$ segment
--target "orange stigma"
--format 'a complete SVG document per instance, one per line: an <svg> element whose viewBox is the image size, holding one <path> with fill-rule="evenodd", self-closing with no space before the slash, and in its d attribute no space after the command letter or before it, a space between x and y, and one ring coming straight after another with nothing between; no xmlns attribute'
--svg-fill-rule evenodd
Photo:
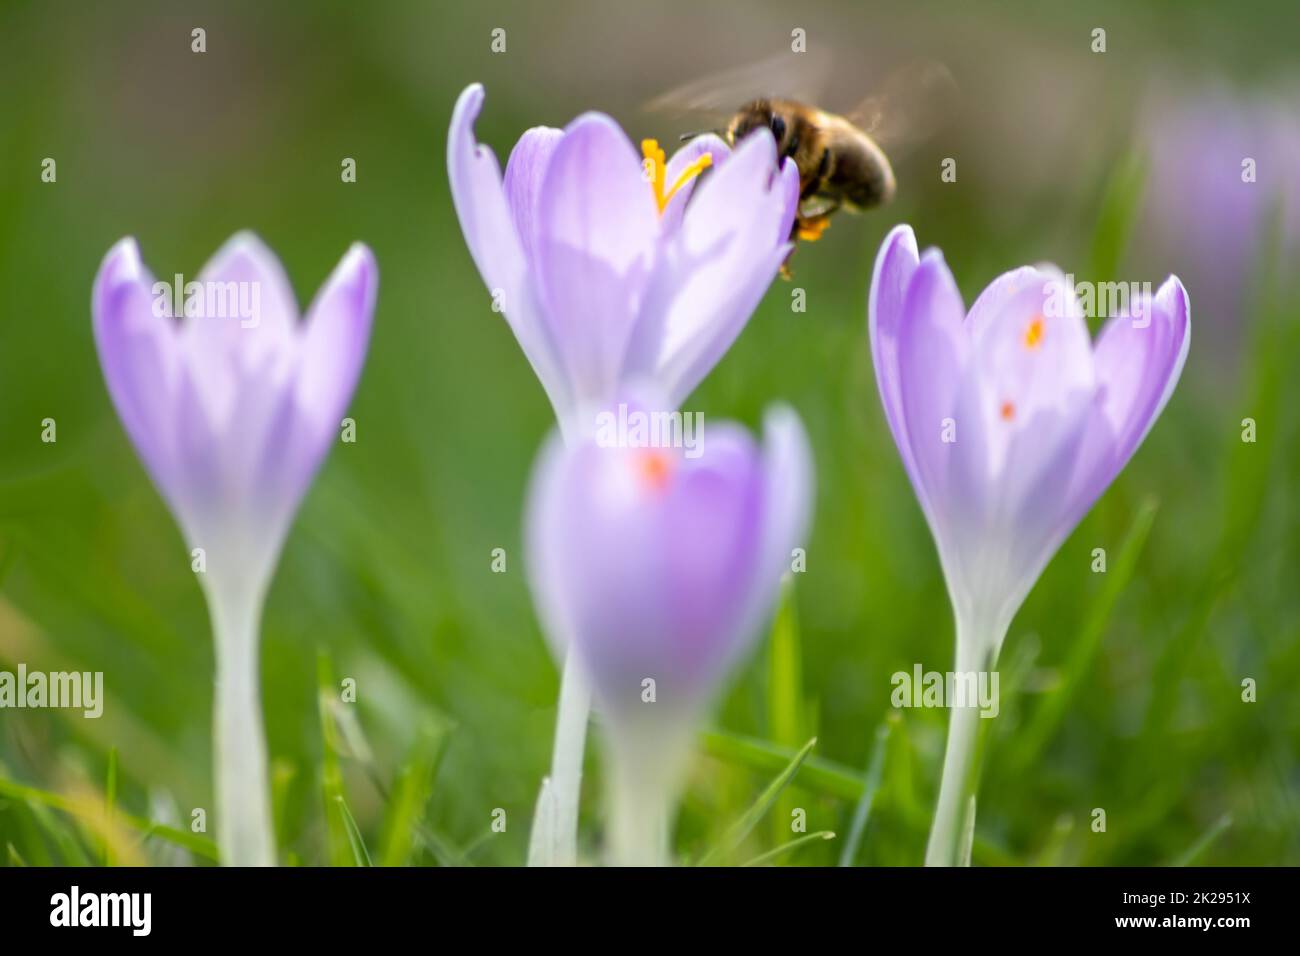
<svg viewBox="0 0 1300 956"><path fill-rule="evenodd" d="M703 153L688 165L669 188L665 192L666 162L666 154L655 139L644 139L642 143L644 173L652 188L659 212L662 214L673 197L682 187L712 165L712 154Z"/></svg>
<svg viewBox="0 0 1300 956"><path fill-rule="evenodd" d="M644 485L655 491L663 491L671 480L673 469L673 463L667 454L657 449L645 449L637 454L634 465L637 475Z"/></svg>
<svg viewBox="0 0 1300 956"><path fill-rule="evenodd" d="M1041 345L1044 334L1044 317L1040 314L1034 316L1027 328L1024 337L1024 343L1027 348L1031 349L1035 349Z"/></svg>
<svg viewBox="0 0 1300 956"><path fill-rule="evenodd" d="M1015 406L1013 402L1009 401L1005 401L1001 405L999 411L1001 419L1008 422L1012 421L1015 416Z"/></svg>

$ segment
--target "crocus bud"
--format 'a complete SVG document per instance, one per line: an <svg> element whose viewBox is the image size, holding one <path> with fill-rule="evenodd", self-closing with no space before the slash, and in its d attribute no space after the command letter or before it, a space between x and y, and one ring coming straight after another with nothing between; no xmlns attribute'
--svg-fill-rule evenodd
<svg viewBox="0 0 1300 956"><path fill-rule="evenodd" d="M276 257L250 233L234 236L191 283L181 275L156 283L145 269L134 240L124 239L108 252L95 283L92 304L95 339L109 393L126 431L191 548L213 622L217 655L216 739L217 829L223 863L250 865L273 863L257 673L258 630L262 602L291 521L340 425L360 373L367 348L377 288L377 267L368 248L355 244L324 285L302 321L291 289Z"/></svg>
<svg viewBox="0 0 1300 956"><path fill-rule="evenodd" d="M644 864L665 862L671 807L690 749L690 734L727 673L754 643L772 606L793 548L801 544L810 505L812 466L805 435L794 413L780 408L767 416L764 447L759 449L744 430L732 424L707 425L694 457L677 447L603 447L592 440L569 446L552 438L536 466L526 519L530 579L545 630L558 656L575 654L608 730L614 813L612 848L616 862Z"/></svg>

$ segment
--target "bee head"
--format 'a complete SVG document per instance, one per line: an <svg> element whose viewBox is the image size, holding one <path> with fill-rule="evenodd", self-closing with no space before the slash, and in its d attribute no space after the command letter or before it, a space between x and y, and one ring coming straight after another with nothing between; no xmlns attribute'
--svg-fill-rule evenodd
<svg viewBox="0 0 1300 956"><path fill-rule="evenodd" d="M746 104L735 114L727 131L727 138L734 145L756 129L765 128L770 130L776 142L778 154L785 154L786 144L790 129L785 117L773 108L772 102L763 98Z"/></svg>

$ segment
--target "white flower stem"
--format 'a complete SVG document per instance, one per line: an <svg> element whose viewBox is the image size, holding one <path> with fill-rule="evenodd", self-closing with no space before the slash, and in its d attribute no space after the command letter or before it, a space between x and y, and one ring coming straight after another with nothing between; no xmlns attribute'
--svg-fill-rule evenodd
<svg viewBox="0 0 1300 956"><path fill-rule="evenodd" d="M216 830L221 863L234 866L272 866L275 861L267 772L267 755L262 723L259 676L259 629L262 599L239 592L225 592L213 587L207 592L216 646L216 674L214 731L214 770L216 793Z"/></svg>
<svg viewBox="0 0 1300 956"><path fill-rule="evenodd" d="M643 773L623 767L616 768L611 785L611 815L609 831L609 861L612 865L627 867L652 867L667 866L671 864L670 845L671 811L673 800L673 787L665 784L664 778L652 779Z"/></svg>
<svg viewBox="0 0 1300 956"><path fill-rule="evenodd" d="M974 832L974 822L983 743L989 721L981 718L981 708L973 703L967 706L952 706L939 795L925 856L926 866L969 866ZM958 620L956 673L990 671L996 662L996 648L1000 646L1003 634L978 633Z"/></svg>
<svg viewBox="0 0 1300 956"><path fill-rule="evenodd" d="M534 820L528 866L571 866L577 863L577 831L582 772L591 702L590 687L572 652L566 658L560 689L553 750L551 774L543 783Z"/></svg>

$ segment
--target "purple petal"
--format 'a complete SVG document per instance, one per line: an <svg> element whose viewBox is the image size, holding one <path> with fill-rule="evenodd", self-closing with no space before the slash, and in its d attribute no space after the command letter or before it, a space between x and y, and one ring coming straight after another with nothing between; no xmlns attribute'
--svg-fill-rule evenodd
<svg viewBox="0 0 1300 956"><path fill-rule="evenodd" d="M306 315L301 344L301 366L296 385L296 397L301 411L314 422L326 441L332 439L355 389L367 352L378 288L378 269L371 249L357 242L349 250L318 293Z"/></svg>
<svg viewBox="0 0 1300 956"><path fill-rule="evenodd" d="M470 253L494 300L498 299L509 325L562 421L567 414L572 398L559 366L554 346L540 317L537 293L530 278L524 248L515 227L514 214L506 199L498 163L491 150L475 142L473 127L485 97L482 85L474 84L462 91L454 109L448 141L448 171L452 197Z"/></svg>
<svg viewBox="0 0 1300 956"><path fill-rule="evenodd" d="M752 584L747 606L741 615L738 630L740 640L751 640L759 634L778 597L781 579L791 567L794 547L806 547L805 535L810 523L814 493L814 471L812 454L806 433L797 415L789 407L777 406L767 412L764 419L763 463L764 491L762 542L759 547L760 562Z"/></svg>
<svg viewBox="0 0 1300 956"><path fill-rule="evenodd" d="M600 114L586 114L573 122L551 154L538 207L535 259L540 294L550 335L579 402L606 398L615 391L629 336L653 262L658 233L658 213L651 189L642 177L640 161L629 140L615 122Z"/></svg>
<svg viewBox="0 0 1300 956"><path fill-rule="evenodd" d="M473 84L462 92L455 105L448 141L448 171L452 197L470 253L489 289L514 290L521 282L526 270L523 249L503 190L499 166L492 150L475 142L473 127L486 96L481 84Z"/></svg>
<svg viewBox="0 0 1300 956"><path fill-rule="evenodd" d="M526 259L531 263L535 257L535 237L537 228L538 206L546 170L555 148L564 136L564 131L547 127L536 127L526 131L516 144L509 157L504 176L504 189L516 230L521 241Z"/></svg>
<svg viewBox="0 0 1300 956"><path fill-rule="evenodd" d="M1079 416L1091 403L1095 388L1091 341L1082 311L1065 277L1057 269L1018 270L1011 282L1005 277L982 296L981 311L966 324L975 341L973 371L980 383L978 408L963 408L963 423L978 413L983 427L981 444L986 457L988 476L999 476L997 494L1005 501L1019 501L1041 487L1041 468L1058 454L1058 443L1072 436L1079 425Z"/></svg>
<svg viewBox="0 0 1300 956"><path fill-rule="evenodd" d="M914 486L919 490L920 482L913 459L903 417L898 358L898 344L903 322L903 308L908 287L919 263L916 239L910 226L900 224L891 230L882 245L874 266L869 296L868 333L877 382L886 418L908 474Z"/></svg>
<svg viewBox="0 0 1300 956"><path fill-rule="evenodd" d="M163 489L171 480L174 456L171 446L170 412L181 378L176 322L168 316L154 315L153 279L142 264L136 243L130 238L121 240L107 254L95 281L92 299L94 337L108 391L124 427L156 485Z"/></svg>
<svg viewBox="0 0 1300 956"><path fill-rule="evenodd" d="M902 418L913 465L917 494L933 525L935 505L949 492L949 471L954 448L969 439L966 433L975 427L971 408L962 408L959 416L956 400L968 364L972 345L963 323L964 309L954 280L938 250L930 250L921 258L907 289L897 341L898 381ZM945 419L955 419L956 442L945 441Z"/></svg>
<svg viewBox="0 0 1300 956"><path fill-rule="evenodd" d="M807 435L799 418L790 408L779 404L767 412L764 419L763 466L767 480L765 504L765 528L763 552L767 566L775 568L777 580L790 565L792 548L803 546L811 515L814 481L813 457Z"/></svg>
<svg viewBox="0 0 1300 956"><path fill-rule="evenodd" d="M277 256L253 232L243 231L232 236L205 265L199 276L200 283L223 286L232 283L257 292L252 298L239 289L239 303L252 302L256 315L246 316L236 311L229 289L223 290L227 310L225 315L198 319L188 317L181 323L186 337L209 340L202 348L220 348L229 342L255 356L262 350L281 348L295 332L299 317L298 306L288 279Z"/></svg>
<svg viewBox="0 0 1300 956"><path fill-rule="evenodd" d="M987 286L973 304L966 319L972 335L976 337L981 335L989 323L1007 308L1008 302L1035 285L1041 287L1049 277L1039 267L1025 266L1004 273Z"/></svg>
<svg viewBox="0 0 1300 956"><path fill-rule="evenodd" d="M706 134L692 139L667 161L665 173L665 189L670 188L690 164L706 153L712 157L712 170L718 170L730 156L731 148L715 134ZM662 213L661 226L665 233L673 233L679 227L690 199L701 179L716 174L705 171L701 176L697 176L686 182L673 196Z"/></svg>
<svg viewBox="0 0 1300 956"><path fill-rule="evenodd" d="M665 389L671 402L679 405L718 362L741 333L790 249L783 228L792 190L797 191L797 171L790 166L774 177L775 148L770 135L751 137L701 186L679 229L666 248L629 348L625 374L652 374Z"/></svg>
<svg viewBox="0 0 1300 956"><path fill-rule="evenodd" d="M1146 303L1141 317L1116 317L1109 321L1099 337L1095 350L1096 372L1103 391L1103 407L1116 438L1116 471L1123 467L1151 428L1176 386L1190 346L1190 306L1186 291L1177 277L1171 276L1159 289L1153 302Z"/></svg>
<svg viewBox="0 0 1300 956"><path fill-rule="evenodd" d="M214 427L222 431L230 421L246 378L272 374L287 376L297 337L298 311L289 283L275 254L251 232L241 232L230 238L202 269L198 280L205 298L202 314L188 315L181 322L180 344L186 354L186 370L196 381L196 393Z"/></svg>
<svg viewBox="0 0 1300 956"><path fill-rule="evenodd" d="M1068 484L1067 507L1063 520L1067 534L1083 517L1127 463L1154 424L1176 387L1190 347L1190 301L1179 279L1172 275L1159 289L1153 301L1144 302L1141 312L1150 322L1138 317L1113 317L1103 329L1093 350L1098 392L1085 427L1077 462Z"/></svg>
<svg viewBox="0 0 1300 956"><path fill-rule="evenodd" d="M557 431L548 437L537 457L527 491L523 523L527 578L545 635L559 660L567 659L575 630L571 602L568 598L569 569L567 515L566 507L573 457L561 433Z"/></svg>
<svg viewBox="0 0 1300 956"><path fill-rule="evenodd" d="M1008 621L1062 540L1061 517L1069 503L1068 488L1095 393L1091 346L1083 313L1064 275L1050 266L1007 273L984 291L965 326L974 341L973 357L958 400L961 426L947 498L949 534L954 541L953 562L961 577L961 589L987 619Z"/></svg>

